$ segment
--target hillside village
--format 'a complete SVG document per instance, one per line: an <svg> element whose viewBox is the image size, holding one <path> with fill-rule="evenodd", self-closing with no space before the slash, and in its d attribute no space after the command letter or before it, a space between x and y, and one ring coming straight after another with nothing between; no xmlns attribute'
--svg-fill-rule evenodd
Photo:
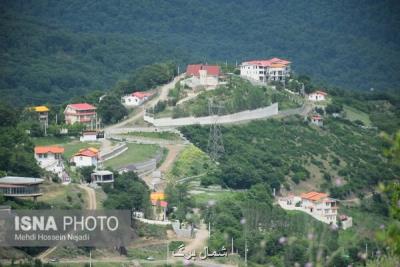
<svg viewBox="0 0 400 267"><path fill-rule="evenodd" d="M0 192L6 199L0 209L14 209L13 198L27 199L39 203L46 203L54 207L91 209L128 208L135 210L132 219L145 229L139 234L141 239L127 249L128 253L119 256L122 262L127 259L134 261L137 257L149 261L165 259L175 261L174 255L146 248L146 242L160 236L168 241L186 245L185 253L207 246L214 248L227 246L230 255L222 262L208 260L215 266L235 266L247 263L247 252L256 261L258 248L239 235L237 226L230 222L233 215L226 215L226 223L229 227L229 241L223 238L222 225L214 224L218 211L235 204L235 196L250 194L249 199L256 202L258 198L271 199L271 206L261 206L252 211L260 217L273 216L252 226L264 233L274 228L267 221L280 220L285 216L313 225L315 232L325 228L332 229L343 238L356 239L360 231L371 231L357 209L376 195L373 188L358 186L362 196L355 194L348 174L344 170L350 163L355 169L358 162L354 162L330 148L325 157L325 147L316 146L312 152L313 138L331 138L337 140L349 131L354 139L359 137L366 143L377 128L361 118L366 114L358 110L359 116L351 116L354 109L338 104L338 92L311 85L309 81L293 75L292 62L277 57L242 62L226 71L221 65L189 64L184 73L178 73L167 82L151 88L124 88L124 93L107 92L89 103L74 101L66 104L61 116L52 114L52 107L45 104L25 108L25 112L40 125L40 129L24 129L34 143L32 155L40 169L40 175L29 177L4 174L0 181ZM253 135L253 139L245 144L263 147L275 154L276 158L261 158L254 165L270 166L276 177L261 176L269 182L262 185L250 180L234 184L235 166L224 165L238 160L251 162L253 158L224 159L225 155L232 155L229 145L235 131L240 131L247 124L252 127L274 127L284 132L280 134L283 139L295 126L299 133L286 143L294 142L292 153L296 159L283 158L274 147L264 145L271 141L270 137ZM59 246L42 251L34 257L43 261L66 262L71 259L68 251ZM139 203L134 207L119 198L129 188L129 194L141 194ZM114 106L127 111L121 118L111 123L104 114L112 116ZM303 149L302 138L309 142L302 157L294 148ZM216 146L210 146L209 142L220 143L226 147L215 152ZM349 187L347 191L333 181L340 181ZM226 175L230 175L232 185L223 180ZM286 243L287 237L283 235L279 242ZM388 176L392 177L395 172L388 169ZM117 255L116 251L107 251L108 255ZM284 169L286 159L291 164ZM365 259L355 256L352 261ZM142 249L139 256L134 249ZM78 249L73 253L84 253Z"/></svg>

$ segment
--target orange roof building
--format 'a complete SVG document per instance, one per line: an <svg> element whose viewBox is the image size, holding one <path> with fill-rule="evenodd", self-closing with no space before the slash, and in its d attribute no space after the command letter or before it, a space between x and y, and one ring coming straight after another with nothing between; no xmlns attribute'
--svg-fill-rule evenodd
<svg viewBox="0 0 400 267"><path fill-rule="evenodd" d="M304 199L312 201L320 201L320 200L325 198L328 197L328 194L324 193L314 192L307 192L309 193L305 193L301 194L301 198Z"/></svg>
<svg viewBox="0 0 400 267"><path fill-rule="evenodd" d="M286 78L290 77L291 67L291 63L290 61L278 58L277 57L265 60L256 60L248 61L241 63L240 68L240 74L242 77L257 81L263 83L268 83L274 81L279 81L283 82Z"/></svg>
<svg viewBox="0 0 400 267"><path fill-rule="evenodd" d="M78 167L93 166L97 166L99 158L99 150L95 148L91 147L83 149L79 150L80 151L75 154L74 154L70 161L72 163L73 163Z"/></svg>
<svg viewBox="0 0 400 267"><path fill-rule="evenodd" d="M35 154L45 154L49 153L56 154L60 154L64 153L64 148L60 146L37 146L34 148Z"/></svg>
<svg viewBox="0 0 400 267"><path fill-rule="evenodd" d="M166 199L166 197L165 193L161 192L152 192L150 195L151 202L152 201L162 201Z"/></svg>

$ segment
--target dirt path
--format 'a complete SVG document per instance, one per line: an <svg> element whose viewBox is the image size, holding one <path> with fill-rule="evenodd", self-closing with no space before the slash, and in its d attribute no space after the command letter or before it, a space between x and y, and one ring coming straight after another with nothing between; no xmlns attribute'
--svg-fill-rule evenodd
<svg viewBox="0 0 400 267"><path fill-rule="evenodd" d="M87 195L88 204L87 209L91 210L95 210L97 208L96 195L94 189L89 187L86 185L80 184L79 187L84 190L86 191ZM56 250L58 246L54 246L41 253L37 258L43 261L47 258Z"/></svg>
<svg viewBox="0 0 400 267"><path fill-rule="evenodd" d="M207 243L208 238L209 234L207 228L207 227L204 223L200 225L200 229L196 232L196 236L195 238L190 240L190 241L185 247L185 251L190 252L194 250L199 251L201 251Z"/></svg>
<svg viewBox="0 0 400 267"><path fill-rule="evenodd" d="M97 206L95 190L92 188L86 185L82 184L80 184L79 187L84 190L85 190L87 194L88 204L87 209L90 210L96 210Z"/></svg>

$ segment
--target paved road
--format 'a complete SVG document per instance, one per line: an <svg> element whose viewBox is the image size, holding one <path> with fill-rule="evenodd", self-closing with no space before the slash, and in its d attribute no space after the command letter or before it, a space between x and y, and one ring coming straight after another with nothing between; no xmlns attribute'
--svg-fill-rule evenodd
<svg viewBox="0 0 400 267"><path fill-rule="evenodd" d="M159 94L150 100L146 102L141 106L136 109L140 110L133 116L119 123L112 125L109 126L104 129L106 134L114 129L123 127L130 123L131 123L143 117L145 109L153 106L159 101L164 101L168 99L168 94L170 89L174 88L175 84L181 79L183 78L185 74L181 74L173 79L170 83L163 85L158 88Z"/></svg>

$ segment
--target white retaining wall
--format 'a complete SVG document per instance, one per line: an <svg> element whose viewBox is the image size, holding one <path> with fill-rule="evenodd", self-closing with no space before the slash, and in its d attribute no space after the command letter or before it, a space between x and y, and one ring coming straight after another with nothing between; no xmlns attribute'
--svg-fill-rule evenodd
<svg viewBox="0 0 400 267"><path fill-rule="evenodd" d="M221 124L232 123L251 120L257 119L261 119L276 115L278 114L278 103L275 103L270 106L253 110L248 110L232 114L225 115L221 116L193 117L177 118L176 119L170 118L164 118L156 119L145 114L144 116L144 120L158 127L171 127L190 125L196 124L203 125L213 124L216 123Z"/></svg>

